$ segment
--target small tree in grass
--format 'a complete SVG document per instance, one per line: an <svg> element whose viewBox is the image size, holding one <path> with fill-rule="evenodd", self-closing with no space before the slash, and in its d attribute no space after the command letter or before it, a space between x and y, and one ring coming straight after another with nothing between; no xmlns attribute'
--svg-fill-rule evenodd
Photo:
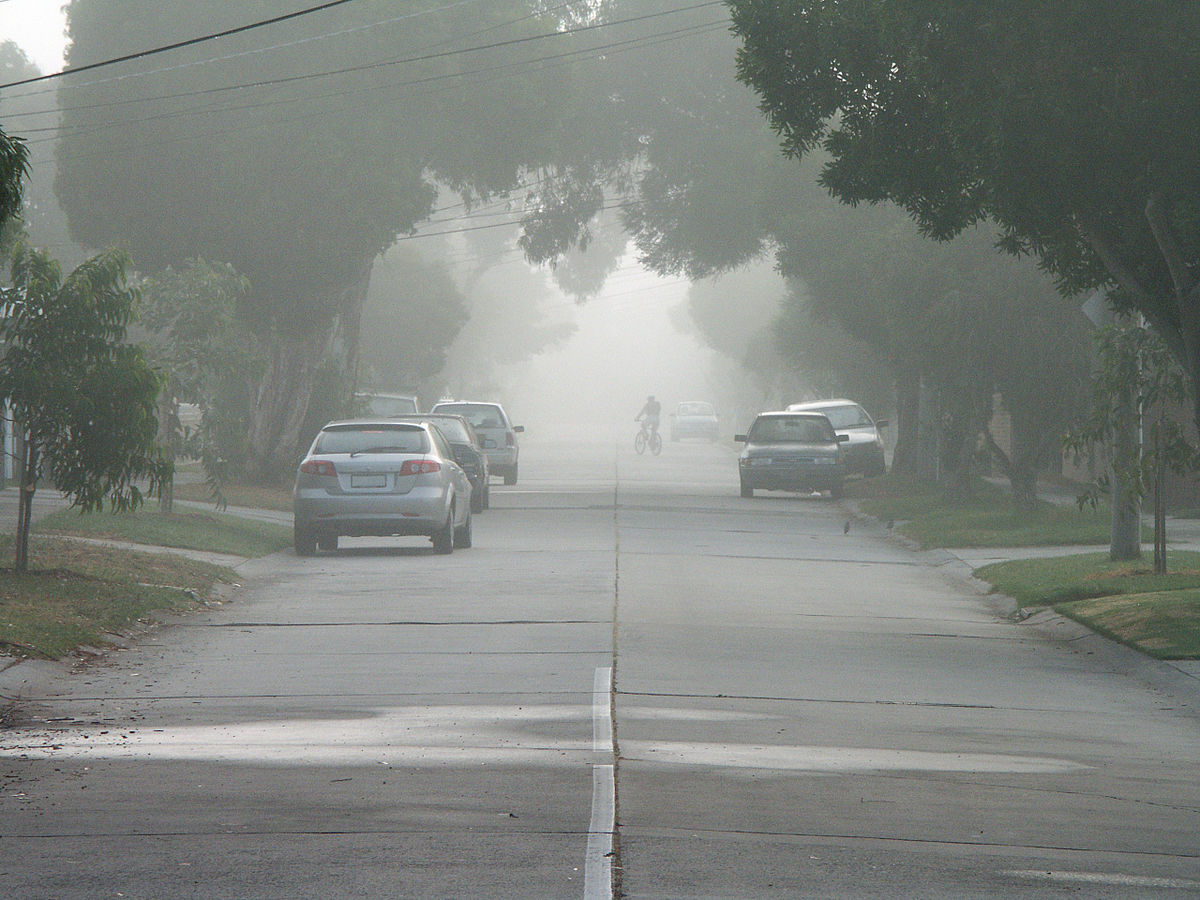
<svg viewBox="0 0 1200 900"><path fill-rule="evenodd" d="M161 379L147 363L140 348L124 343L127 327L133 316L138 293L125 282L126 256L116 250L91 258L63 279L59 264L44 253L22 245L14 252L11 269L13 286L3 292L0 337L6 348L0 363L0 399L9 401L24 439L14 570L26 572L33 497L42 472L83 512L99 510L107 500L116 511L137 507L144 499L138 483L146 480L151 496L161 490L172 469L155 445L156 430L155 403Z"/></svg>
<svg viewBox="0 0 1200 900"><path fill-rule="evenodd" d="M1165 342L1150 330L1125 321L1102 329L1096 336L1097 361L1093 387L1093 409L1087 421L1066 436L1066 450L1081 454L1106 445L1113 448L1111 474L1102 475L1093 487L1080 498L1080 504L1095 503L1101 491L1112 493L1115 519L1120 516L1138 517L1142 501L1148 495L1152 496L1154 512L1154 569L1157 575L1166 573L1166 546L1164 481L1167 470L1179 475L1190 475L1200 470L1200 451L1192 444L1174 411L1186 409L1191 397L1190 383ZM1122 435L1133 435L1135 424L1124 420L1140 413L1143 438L1140 451L1121 452ZM1133 558L1141 554L1138 541L1126 552L1119 551L1115 537L1111 558Z"/></svg>

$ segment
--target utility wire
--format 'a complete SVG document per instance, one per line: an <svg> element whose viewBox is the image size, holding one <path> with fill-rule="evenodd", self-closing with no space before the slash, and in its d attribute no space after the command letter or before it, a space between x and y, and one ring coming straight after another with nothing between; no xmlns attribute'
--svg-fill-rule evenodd
<svg viewBox="0 0 1200 900"><path fill-rule="evenodd" d="M218 32L189 39L162 46L76 67L72 67L53 73L0 84L1 89L46 81L123 62L144 58L172 50L194 45L268 26L347 4L355 0L330 0L326 3Z"/></svg>
<svg viewBox="0 0 1200 900"><path fill-rule="evenodd" d="M490 2L490 0L458 0L443 6L419 11L333 31L238 52L149 69L78 83L70 84L71 89L93 87L138 78L224 62L304 45L331 38L341 37L423 17L443 13L458 7ZM510 21L475 31L462 37L473 37L516 24L529 19L533 15L526 15ZM18 96L25 98L34 97L56 92L57 88L48 87L40 90L24 92ZM568 8L582 0L570 0L566 3L550 9L549 13ZM430 46L440 46L452 42L453 38L448 38Z"/></svg>
<svg viewBox="0 0 1200 900"><path fill-rule="evenodd" d="M535 67L544 67L548 64L577 58L594 59L633 49L641 49L682 38L708 33L726 26L725 20L592 47L488 67L405 80L316 95L310 94L282 99L270 99L236 105L200 107L153 114L144 117L69 127L59 125L22 129L21 137L48 133L79 136L115 128L120 129L166 119L189 118L195 116L250 111L299 103L310 103L356 95L371 91L379 91L430 84L441 81L470 78L479 75L497 74L516 69L518 75ZM213 91L198 91L177 95L115 102L116 105L203 96ZM12 114L7 119L16 118L19 114Z"/></svg>
<svg viewBox="0 0 1200 900"><path fill-rule="evenodd" d="M164 118L178 118L200 113L244 111L299 102L311 102L350 96L364 92L411 86L488 74L580 57L596 57L629 48L637 49L677 38L707 33L727 25L725 20L685 27L596 46L469 70L464 70L321 94L306 94L289 98L263 100L239 105L200 107L105 123L104 127L125 127ZM139 98L134 98L76 107L64 107L62 112L104 109L133 104L158 102L208 96L231 90L224 87ZM27 116L46 115L52 109L7 113L5 121ZM63 130L62 125L23 129L22 135L26 135Z"/></svg>
<svg viewBox="0 0 1200 900"><path fill-rule="evenodd" d="M464 77L477 74L485 74L496 68L517 69L501 77L517 77L527 70L517 67L544 64L549 60L558 60L583 53L591 53L593 60L641 49L712 31L728 24L723 21L704 26L682 29L677 33L662 33L635 41L623 42L633 46L610 45L530 60L526 62L459 73L449 76L436 76L333 93L320 98L301 97L265 102L259 106L277 106L313 99L325 99L409 86L450 77ZM245 135L251 130L262 130L321 117L327 114L323 109L310 113L244 126L236 126L221 131L179 136L151 143L139 142L123 147L104 147L103 154L135 149L160 148L201 139L210 140L220 137ZM113 128L123 128L145 120L125 120L82 126L70 133L74 136L84 136ZM58 140L54 135L28 139L27 144L32 148ZM72 160L95 154L89 151L59 158L59 162ZM222 108L192 110L193 114L226 111ZM460 86L450 86L426 95L458 90ZM57 127L38 130L58 131Z"/></svg>
<svg viewBox="0 0 1200 900"><path fill-rule="evenodd" d="M462 48L334 69L231 85L210 90L216 91L277 85L412 63L428 61L568 36L585 32L639 22L724 4L726 0L708 0L688 6L624 19L595 23L543 34L533 35ZM215 35L193 39L150 51L145 51L48 75L0 84L0 90L41 81L93 68L193 44L260 26L265 23L255 23ZM353 1L349 0L333 0L329 4L279 18L291 18L301 14Z"/></svg>

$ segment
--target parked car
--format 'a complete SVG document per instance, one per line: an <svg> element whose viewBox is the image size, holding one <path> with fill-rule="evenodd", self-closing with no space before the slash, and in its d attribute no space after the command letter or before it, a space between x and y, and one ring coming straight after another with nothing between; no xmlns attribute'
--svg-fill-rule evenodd
<svg viewBox="0 0 1200 900"><path fill-rule="evenodd" d="M339 536L425 535L431 538L435 552L447 554L473 544L470 499L471 486L465 471L455 460L452 446L434 425L374 418L330 422L321 429L297 471L293 495L295 552L309 557L318 549L337 550Z"/></svg>
<svg viewBox="0 0 1200 900"><path fill-rule="evenodd" d="M880 430L888 425L888 420L874 421L858 403L845 399L826 400L792 404L787 407L788 411L822 413L828 418L837 434L847 438L842 447L843 461L847 474L859 474L868 477L886 474L885 450Z"/></svg>
<svg viewBox="0 0 1200 900"><path fill-rule="evenodd" d="M844 471L839 449L846 440L836 434L829 420L822 414L775 411L759 413L747 433L735 435L735 440L745 444L738 461L741 496L752 497L755 489L798 491L828 491L835 500L843 495Z"/></svg>
<svg viewBox="0 0 1200 900"><path fill-rule="evenodd" d="M392 417L399 421L427 422L438 427L451 445L457 462L466 472L471 483L471 512L479 513L490 507L489 468L488 458L482 447L482 443L470 422L462 416L448 413L425 413Z"/></svg>
<svg viewBox="0 0 1200 900"><path fill-rule="evenodd" d="M388 417L419 412L418 398L413 395L366 392L357 392L355 398L367 416Z"/></svg>
<svg viewBox="0 0 1200 900"><path fill-rule="evenodd" d="M719 424L713 405L705 401L685 401L677 404L675 411L671 415L670 438L673 442L684 438L699 437L714 441L719 438Z"/></svg>
<svg viewBox="0 0 1200 900"><path fill-rule="evenodd" d="M482 442L483 448L488 457L490 474L503 477L505 485L515 485L518 479L519 449L517 434L524 432L524 426L513 426L501 405L493 402L459 401L440 401L432 407L431 412L458 414L467 419L475 429Z"/></svg>

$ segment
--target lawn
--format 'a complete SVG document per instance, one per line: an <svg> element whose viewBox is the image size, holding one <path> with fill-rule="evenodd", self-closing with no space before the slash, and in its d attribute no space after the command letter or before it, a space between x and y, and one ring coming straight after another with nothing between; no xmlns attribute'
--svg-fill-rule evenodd
<svg viewBox="0 0 1200 900"><path fill-rule="evenodd" d="M1169 551L1167 575L1155 575L1147 562L1110 561L1107 553L1091 553L1059 557L1008 561L979 568L974 575L992 585L994 591L1013 597L1022 607L1048 606L1100 633L1160 659L1200 659L1200 552Z"/></svg>
<svg viewBox="0 0 1200 900"><path fill-rule="evenodd" d="M1075 505L1059 505L1041 502L1032 514L1018 514L1006 492L989 483L980 482L968 502L947 501L940 488L887 478L847 483L847 494L858 501L862 511L884 522L893 521L899 533L916 541L922 548L943 547L1007 547L1108 545L1110 538L1111 515L1107 506L1079 508Z"/></svg>
<svg viewBox="0 0 1200 900"><path fill-rule="evenodd" d="M234 582L237 574L231 569L174 555L140 552L38 535L31 540L29 572L17 576L11 569L13 542L10 535L0 535L0 560L9 568L0 568L0 652L12 656L58 659L80 646L102 646L109 642L106 636L142 627L159 611L181 613L193 610L213 595L221 584Z"/></svg>
<svg viewBox="0 0 1200 900"><path fill-rule="evenodd" d="M292 497L291 488L271 487L240 483L229 483L222 486L222 496L227 506L263 509L285 512L292 512ZM211 488L206 483L191 482L174 485L174 499L203 503L214 506Z"/></svg>
<svg viewBox="0 0 1200 900"><path fill-rule="evenodd" d="M291 529L287 526L208 511L180 510L168 516L151 507L144 507L136 511L121 513L104 512L81 515L78 511L65 509L49 514L37 523L35 530L39 533L66 534L123 541L142 544L229 554L245 557L260 557L283 549L291 544Z"/></svg>

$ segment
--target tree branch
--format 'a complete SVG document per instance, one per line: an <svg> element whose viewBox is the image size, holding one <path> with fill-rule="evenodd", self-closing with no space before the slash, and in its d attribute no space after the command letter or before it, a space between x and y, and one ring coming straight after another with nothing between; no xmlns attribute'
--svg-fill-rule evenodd
<svg viewBox="0 0 1200 900"><path fill-rule="evenodd" d="M1016 471L1013 462L996 441L989 427L985 426L983 429L983 434L986 442L989 449L1000 464L1010 482L1015 480Z"/></svg>
<svg viewBox="0 0 1200 900"><path fill-rule="evenodd" d="M1132 295L1136 306L1170 348L1172 353L1187 371L1191 371L1187 346L1184 340L1180 324L1171 322L1157 307L1157 299L1146 287L1142 281L1121 259L1095 220L1085 214L1076 212L1076 221L1084 236L1115 281Z"/></svg>
<svg viewBox="0 0 1200 900"><path fill-rule="evenodd" d="M1170 273L1176 293L1177 301L1183 301L1191 292L1194 281L1189 272L1181 249L1169 225L1167 204L1161 192L1155 192L1148 199L1145 206L1145 215L1152 233Z"/></svg>

